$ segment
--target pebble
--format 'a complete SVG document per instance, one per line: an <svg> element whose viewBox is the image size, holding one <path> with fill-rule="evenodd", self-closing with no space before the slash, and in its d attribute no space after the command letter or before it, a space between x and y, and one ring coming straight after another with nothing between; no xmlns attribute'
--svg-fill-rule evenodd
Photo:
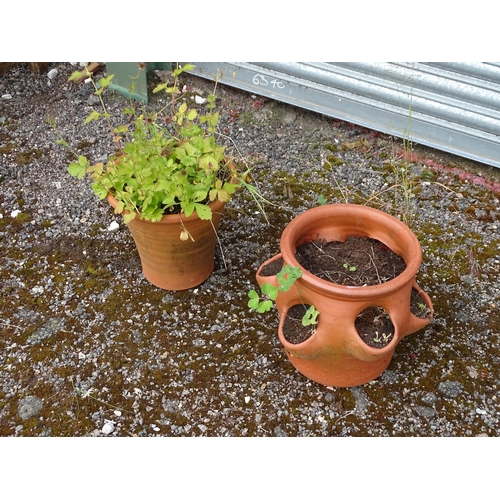
<svg viewBox="0 0 500 500"><path fill-rule="evenodd" d="M12 99L12 95L10 94L3 94L2 97L2 99L8 100Z"/></svg>
<svg viewBox="0 0 500 500"><path fill-rule="evenodd" d="M41 410L43 406L42 401L38 398L34 396L27 396L27 397L19 401L18 409L18 413L21 418L25 420L34 416L38 414Z"/></svg>
<svg viewBox="0 0 500 500"><path fill-rule="evenodd" d="M414 408L417 413L421 416L425 418L431 418L435 416L436 414L435 410L433 408L422 406L415 406Z"/></svg>
<svg viewBox="0 0 500 500"><path fill-rule="evenodd" d="M111 232L115 231L119 229L119 225L116 221L112 221L110 225L108 226L107 230Z"/></svg>
<svg viewBox="0 0 500 500"><path fill-rule="evenodd" d="M109 435L114 432L115 429L114 422L108 421L106 421L102 428L101 432L106 435Z"/></svg>
<svg viewBox="0 0 500 500"><path fill-rule="evenodd" d="M58 70L54 68L47 73L47 77L52 80L53 79L57 76L58 72Z"/></svg>
<svg viewBox="0 0 500 500"><path fill-rule="evenodd" d="M440 383L438 387L440 392L442 392L446 397L451 398L455 398L463 391L463 387L461 383L457 381L445 381Z"/></svg>

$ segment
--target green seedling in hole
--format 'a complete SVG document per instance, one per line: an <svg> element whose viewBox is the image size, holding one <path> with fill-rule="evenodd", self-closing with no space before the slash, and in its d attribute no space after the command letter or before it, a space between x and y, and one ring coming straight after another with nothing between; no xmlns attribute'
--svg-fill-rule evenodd
<svg viewBox="0 0 500 500"><path fill-rule="evenodd" d="M345 263L344 262L343 267L346 269L352 272L356 271L358 269L354 266L350 266L349 264Z"/></svg>
<svg viewBox="0 0 500 500"><path fill-rule="evenodd" d="M251 290L248 294L249 297L248 306L251 310L255 310L259 313L263 313L268 311L272 308L279 293L288 291L291 287L302 275L302 271L297 267L293 267L287 264L283 268L277 275L278 287L269 283L263 283L261 286L261 294L268 298L261 300L260 296L255 290ZM320 313L311 305L302 318L302 326L308 326L317 324L317 317Z"/></svg>

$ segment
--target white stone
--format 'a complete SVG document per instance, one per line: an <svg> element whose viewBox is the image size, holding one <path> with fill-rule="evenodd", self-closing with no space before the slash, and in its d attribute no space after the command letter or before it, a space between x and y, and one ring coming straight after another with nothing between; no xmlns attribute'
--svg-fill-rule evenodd
<svg viewBox="0 0 500 500"><path fill-rule="evenodd" d="M113 422L107 421L102 428L101 432L106 435L108 435L112 433L115 429Z"/></svg>
<svg viewBox="0 0 500 500"><path fill-rule="evenodd" d="M17 215L21 213L21 210L15 210L11 212L11 217L13 218L17 217Z"/></svg>
<svg viewBox="0 0 500 500"><path fill-rule="evenodd" d="M47 73L47 75L49 79L53 79L57 76L58 72L58 70L54 68Z"/></svg>
<svg viewBox="0 0 500 500"><path fill-rule="evenodd" d="M119 229L119 224L115 221L114 221L109 225L110 226L106 229L111 232L112 231L117 231L115 230Z"/></svg>
<svg viewBox="0 0 500 500"><path fill-rule="evenodd" d="M2 96L2 100L3 99L7 100L12 99L12 95L10 94L3 94Z"/></svg>
<svg viewBox="0 0 500 500"><path fill-rule="evenodd" d="M31 289L31 292L35 294L39 294L44 292L44 287L42 286L37 285Z"/></svg>
<svg viewBox="0 0 500 500"><path fill-rule="evenodd" d="M85 359L86 355L84 353L80 352L78 354L78 358L82 360Z"/></svg>
<svg viewBox="0 0 500 500"><path fill-rule="evenodd" d="M122 412L118 410L114 410L114 414L117 416L121 416L122 414Z"/></svg>
<svg viewBox="0 0 500 500"><path fill-rule="evenodd" d="M198 104L203 104L208 100L197 95L195 97L195 102Z"/></svg>
<svg viewBox="0 0 500 500"><path fill-rule="evenodd" d="M243 399L245 399L245 403L246 403L248 404L251 398L248 396L247 396Z"/></svg>

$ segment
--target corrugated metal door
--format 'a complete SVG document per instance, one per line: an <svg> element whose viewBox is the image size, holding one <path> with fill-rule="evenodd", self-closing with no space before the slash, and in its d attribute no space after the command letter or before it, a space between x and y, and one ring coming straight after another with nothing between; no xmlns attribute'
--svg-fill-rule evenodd
<svg viewBox="0 0 500 500"><path fill-rule="evenodd" d="M216 63L196 62L193 74L211 79L222 70L222 82L242 89L399 137L410 138L416 142L500 168L500 63L329 63L325 62L309 63L298 62L270 63Z"/></svg>

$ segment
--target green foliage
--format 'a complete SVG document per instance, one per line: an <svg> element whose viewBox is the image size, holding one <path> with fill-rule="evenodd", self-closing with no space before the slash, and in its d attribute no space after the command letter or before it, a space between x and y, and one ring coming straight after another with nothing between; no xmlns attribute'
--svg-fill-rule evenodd
<svg viewBox="0 0 500 500"><path fill-rule="evenodd" d="M352 266L347 263L344 263L343 265L343 269L344 268L352 272L354 272L358 269L354 266Z"/></svg>
<svg viewBox="0 0 500 500"><path fill-rule="evenodd" d="M314 306L310 306L306 312L302 319L302 322L303 326L309 326L315 324L317 324L317 316L319 315L319 311L316 310Z"/></svg>
<svg viewBox="0 0 500 500"><path fill-rule="evenodd" d="M88 174L93 181L92 190L102 200L109 192L119 201L114 212L123 214L126 224L139 213L142 220L159 221L165 213L183 213L188 216L195 212L202 220L209 220L213 217L209 204L214 201L228 202L240 186L251 187L251 195L255 195L256 188L247 184L248 172L240 174L226 155L225 146L217 144L216 131L219 115L215 110L215 95L207 96L207 113L199 114L197 110L189 108L187 102L181 102L178 77L195 66L187 64L172 71L173 82L162 83L154 89L154 93L164 91L169 95L169 105L158 112L151 114L137 112L132 105L124 109L125 123L113 127L102 97L104 91L112 81L113 75L100 79L97 86L88 70L73 73L69 80L84 76L89 77L100 100L102 111L93 110L84 123L102 119L107 120L117 149L106 164L99 163L92 165L86 157L75 154L76 160L69 165L68 172L79 179ZM59 136L58 143L64 145L73 152L66 141ZM50 123L57 132L54 119Z"/></svg>
<svg viewBox="0 0 500 500"><path fill-rule="evenodd" d="M248 303L248 307L252 310L262 313L269 311L273 307L274 303L280 292L285 292L289 290L302 275L302 271L297 267L293 267L287 264L276 275L278 286L266 282L261 285L261 294L268 298L262 299L255 290L251 290L248 294L249 299ZM314 306L310 306L302 319L303 326L307 326L317 324L317 317L319 313Z"/></svg>
<svg viewBox="0 0 500 500"><path fill-rule="evenodd" d="M327 204L327 201L324 195L320 194L317 199L317 201L318 205L322 206Z"/></svg>

